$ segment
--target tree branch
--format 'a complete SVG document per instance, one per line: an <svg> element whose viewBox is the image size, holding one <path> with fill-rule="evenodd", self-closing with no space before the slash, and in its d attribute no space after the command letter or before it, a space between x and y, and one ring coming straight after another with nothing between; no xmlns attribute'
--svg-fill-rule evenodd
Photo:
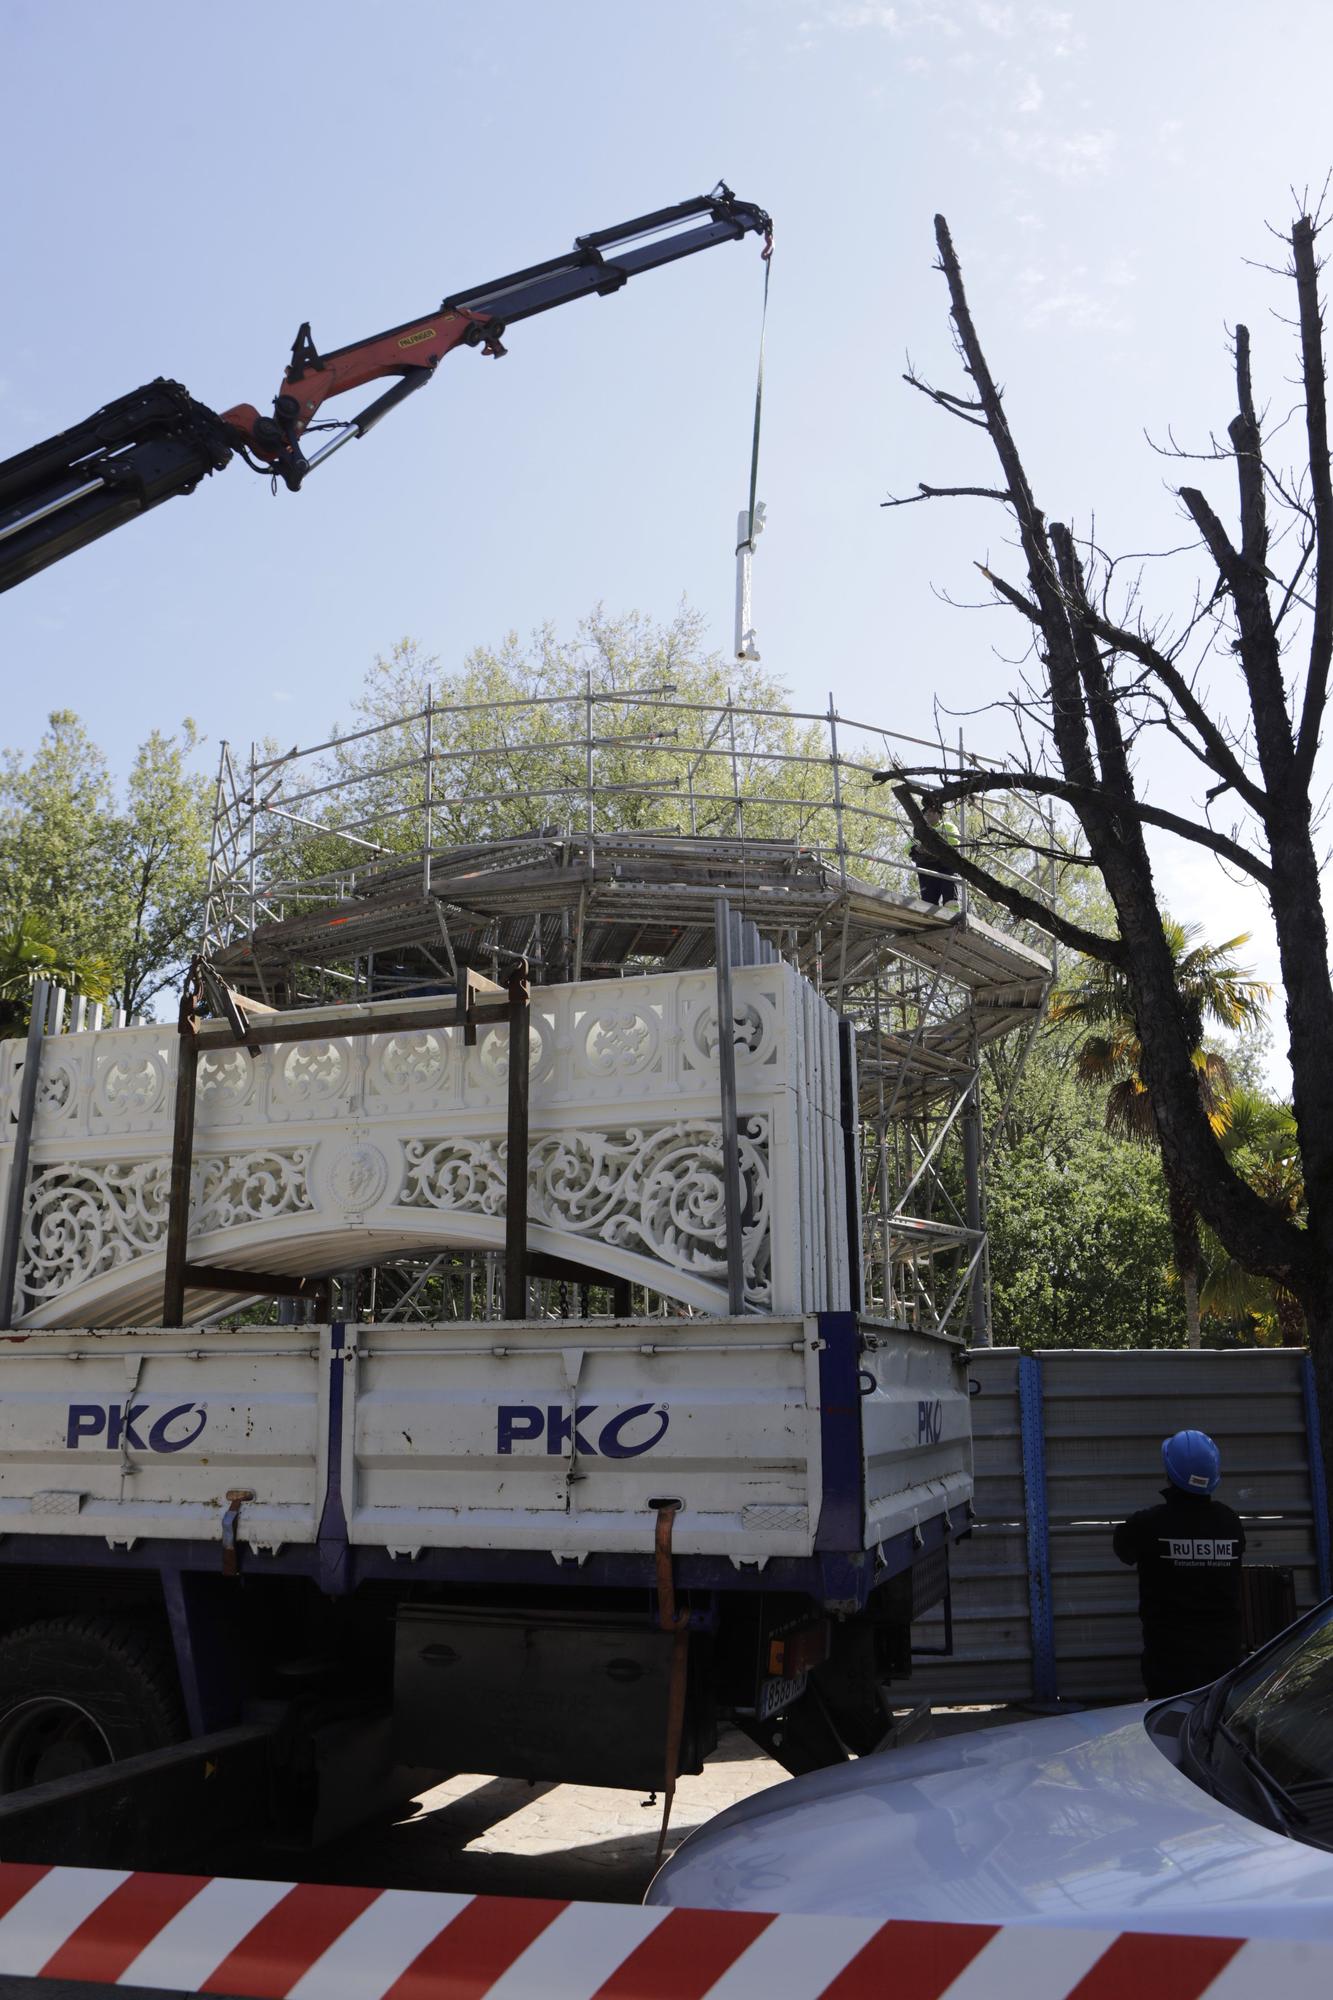
<svg viewBox="0 0 1333 2000"><path fill-rule="evenodd" d="M1194 728L1207 750L1203 760L1257 812L1262 813L1266 800L1264 789L1253 781L1175 663L1142 635L1115 624L1088 604L1086 618L1094 637L1139 661L1167 688L1187 722Z"/></svg>
<svg viewBox="0 0 1333 2000"><path fill-rule="evenodd" d="M1077 617L1099 641L1132 657L1163 683L1187 720L1203 741L1203 750L1177 730L1172 730L1184 745L1241 796L1257 812L1262 812L1266 797L1261 787L1255 784L1173 661L1142 635L1108 620L1085 598L1077 608ZM1041 625L1041 610L1012 585L981 563L975 564L982 575L1009 604L1034 625Z"/></svg>
<svg viewBox="0 0 1333 2000"><path fill-rule="evenodd" d="M950 414L978 428L986 428L984 413L979 415L970 413L982 411L983 407L979 402L961 398L932 386L916 375L909 369L902 378L906 383L946 410Z"/></svg>
<svg viewBox="0 0 1333 2000"><path fill-rule="evenodd" d="M1133 798L1114 802L1117 813L1169 833L1212 852L1232 864L1266 889L1272 887L1273 872L1259 857L1229 837L1208 826ZM941 766L929 789L942 804L958 799L1012 791L1056 799L1074 808L1090 803L1083 788L1065 780L1030 771L991 773L960 777L952 776ZM1096 796L1104 801L1105 794L1099 790ZM897 775L905 780L910 774L904 772Z"/></svg>
<svg viewBox="0 0 1333 2000"><path fill-rule="evenodd" d="M1315 523L1316 560L1313 627L1296 756L1298 780L1307 785L1312 774L1327 695L1330 660L1333 656L1333 476L1330 471L1326 378L1322 344L1323 326L1315 246L1316 224L1307 214L1294 223L1291 240L1298 305L1311 484Z"/></svg>
<svg viewBox="0 0 1333 2000"><path fill-rule="evenodd" d="M1248 327L1238 323L1235 338L1235 358L1239 412L1227 430L1237 457L1242 517L1242 555L1252 568L1267 575L1269 543L1261 433L1253 398Z"/></svg>
<svg viewBox="0 0 1333 2000"><path fill-rule="evenodd" d="M917 842L949 870L1017 916L1064 943L1081 954L1124 969L1128 962L1122 941L1087 930L1065 918L1041 900L992 875L940 837L924 818L924 811L914 792L904 784L894 787L894 794L910 823Z"/></svg>
<svg viewBox="0 0 1333 2000"><path fill-rule="evenodd" d="M1116 804L1135 801L1134 787L1112 685L1085 616L1090 610L1081 566L1067 525L1052 522L1050 539L1066 604L1071 611L1075 655L1084 689L1101 767L1103 786L1110 791ZM1139 842L1141 861L1146 867L1146 855Z"/></svg>
<svg viewBox="0 0 1333 2000"><path fill-rule="evenodd" d="M1207 500L1199 490L1182 486L1180 495L1196 523L1232 599L1237 618L1239 655L1247 686L1260 764L1265 778L1265 795L1260 810L1267 814L1275 801L1291 791L1294 751L1281 672L1280 655L1267 594L1266 563L1259 567L1251 556L1267 549L1266 525L1256 515L1254 488L1257 483L1262 507L1262 480L1257 468L1257 451L1251 464L1249 452L1237 447L1236 458L1242 497L1242 522L1246 546L1237 551ZM1244 413L1232 426L1242 440L1247 436Z"/></svg>
<svg viewBox="0 0 1333 2000"><path fill-rule="evenodd" d="M986 424L1015 509L1031 587L1038 607L1045 646L1054 733L1065 773L1094 787L1096 778L1067 617L1049 555L1044 518L1037 505L1003 409L1001 395L990 371L971 316L960 267L945 217L935 216L935 236L951 302L951 314L960 348L986 415Z"/></svg>
<svg viewBox="0 0 1333 2000"><path fill-rule="evenodd" d="M975 566L997 592L1014 608L1036 625L1041 625L1041 611L1015 587L993 572L984 564L977 562Z"/></svg>
<svg viewBox="0 0 1333 2000"><path fill-rule="evenodd" d="M1067 563L1062 578L1055 557L1058 537L1038 508L975 328L947 223L937 215L935 232L957 343L976 390L1016 516L1035 618L1020 596L1007 599L1038 630L1049 693L1049 723L1064 778L1076 788L1072 802L1115 907L1120 938L1113 941L1084 932L1073 946L1124 969L1130 984L1143 1048L1143 1078L1152 1095L1165 1164L1194 1192L1203 1211L1240 1257L1257 1268L1290 1270L1309 1293L1323 1265L1305 1236L1273 1215L1221 1154L1200 1097L1190 1038L1139 820L1114 688L1098 648L1095 614ZM1299 802L1290 798L1291 743L1261 544L1267 545L1256 423L1235 445L1247 532L1243 554L1234 550L1198 491L1182 494L1216 559L1234 603L1264 785L1264 820L1276 869L1282 862L1273 847L1273 814L1284 813L1284 840L1297 860ZM1249 800L1254 784L1175 666L1139 634L1125 649L1183 701L1182 710L1216 758L1218 770ZM956 853L950 865L1001 905L1057 936L1082 931L1024 894ZM902 787L898 793L927 854L933 851L922 814ZM1333 1141L1333 1109L1329 1104L1319 1148L1321 1160ZM1303 1116L1297 1087L1303 1146L1316 1135L1308 1116ZM1241 426L1251 423L1242 402ZM1271 699L1275 672L1279 699Z"/></svg>
<svg viewBox="0 0 1333 2000"><path fill-rule="evenodd" d="M1292 602L1297 602L1307 609L1311 609L1307 600L1299 595L1296 587L1316 547L1315 537L1311 536L1305 540L1299 561L1284 588L1283 600L1274 618L1274 630L1278 629ZM1307 678L1305 711L1307 716L1311 713L1309 703L1309 682ZM1304 737L1305 722L1303 717L1302 726L1302 741ZM1298 767L1300 758L1300 751L1298 745Z"/></svg>
<svg viewBox="0 0 1333 2000"><path fill-rule="evenodd" d="M918 481L918 492L912 496L892 497L881 503L881 507L896 507L917 503L923 500L945 497L979 497L1012 505L1012 495L1002 490L979 486L933 487Z"/></svg>

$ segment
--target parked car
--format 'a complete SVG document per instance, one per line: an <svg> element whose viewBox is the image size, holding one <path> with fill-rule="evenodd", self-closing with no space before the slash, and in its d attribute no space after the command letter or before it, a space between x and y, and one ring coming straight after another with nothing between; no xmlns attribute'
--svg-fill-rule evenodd
<svg viewBox="0 0 1333 2000"><path fill-rule="evenodd" d="M875 1754L774 1787L726 1811L691 1835L653 1880L649 1904L962 1922L1066 1924L1231 1935L1333 1939L1333 1602L1331 1598L1210 1687L1161 1702L1021 1722Z"/></svg>

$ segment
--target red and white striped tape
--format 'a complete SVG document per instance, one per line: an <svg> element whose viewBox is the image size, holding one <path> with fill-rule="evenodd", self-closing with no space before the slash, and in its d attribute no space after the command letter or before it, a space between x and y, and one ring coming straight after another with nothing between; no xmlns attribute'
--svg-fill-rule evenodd
<svg viewBox="0 0 1333 2000"><path fill-rule="evenodd" d="M1010 1926L958 1925L664 1909L7 1864L0 1864L0 1973L276 2000L663 2000L944 2000L1238 2000L1333 1993L1333 1944Z"/></svg>

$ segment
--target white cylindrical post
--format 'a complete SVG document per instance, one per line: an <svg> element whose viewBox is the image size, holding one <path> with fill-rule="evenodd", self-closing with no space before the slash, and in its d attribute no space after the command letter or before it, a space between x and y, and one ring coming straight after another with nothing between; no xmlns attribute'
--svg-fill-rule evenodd
<svg viewBox="0 0 1333 2000"><path fill-rule="evenodd" d="M758 661L760 657L753 625L752 604L752 563L755 540L763 530L765 511L763 502L756 505L752 527L748 507L741 510L737 519L736 571L736 594L734 652L737 660Z"/></svg>

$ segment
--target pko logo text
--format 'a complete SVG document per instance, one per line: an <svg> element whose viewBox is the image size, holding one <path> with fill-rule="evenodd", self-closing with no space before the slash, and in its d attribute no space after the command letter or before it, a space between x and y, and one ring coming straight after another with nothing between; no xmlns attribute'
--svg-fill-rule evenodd
<svg viewBox="0 0 1333 2000"><path fill-rule="evenodd" d="M76 1449L86 1440L101 1439L106 1449L128 1448L157 1453L174 1453L185 1449L199 1438L207 1423L207 1409L188 1402L169 1408L149 1423L150 1403L130 1403L127 1407L120 1404L69 1404L67 1412L66 1448Z"/></svg>
<svg viewBox="0 0 1333 2000"><path fill-rule="evenodd" d="M939 1444L943 1435L943 1407L941 1399L918 1401L918 1444Z"/></svg>
<svg viewBox="0 0 1333 2000"><path fill-rule="evenodd" d="M647 1453L660 1443L669 1428L670 1417L666 1406L644 1403L608 1413L595 1430L590 1427L600 1414L600 1405L579 1405L575 1411L559 1406L500 1406L497 1413L497 1453L510 1456L516 1443L530 1443L544 1438L546 1455L561 1455L571 1444L579 1455L626 1459Z"/></svg>

